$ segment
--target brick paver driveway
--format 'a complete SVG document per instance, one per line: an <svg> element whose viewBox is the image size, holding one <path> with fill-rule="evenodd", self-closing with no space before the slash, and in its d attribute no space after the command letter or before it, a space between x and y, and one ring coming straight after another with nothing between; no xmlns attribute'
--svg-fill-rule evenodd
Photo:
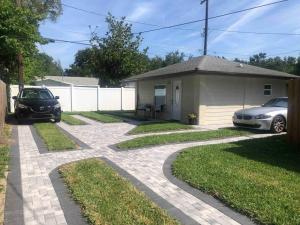
<svg viewBox="0 0 300 225"><path fill-rule="evenodd" d="M172 154L184 148L193 146L216 143L222 143L252 138L248 137L230 138L222 140L168 145L129 151L118 152L110 148L109 146L134 137L125 134L136 125L125 123L103 124L78 116L82 120L86 121L89 125L79 126L70 126L64 123L58 123L59 126L92 148L78 151L55 152L40 154L31 132L30 127L25 125L17 127L18 133L18 142L20 161L21 182L20 183L23 212L23 213L6 210L5 225L20 225L13 221L21 221L24 217L24 224L29 225L45 224L52 225L58 224L60 225L67 224L65 217L65 212L63 211L49 176L49 174L59 166L66 163L82 159L97 157L104 157L118 166L134 177L171 205L193 221L200 224L240 224L241 222L223 213L211 205L178 187L168 180L163 171L163 166L166 159ZM18 216L23 218L18 220Z"/></svg>

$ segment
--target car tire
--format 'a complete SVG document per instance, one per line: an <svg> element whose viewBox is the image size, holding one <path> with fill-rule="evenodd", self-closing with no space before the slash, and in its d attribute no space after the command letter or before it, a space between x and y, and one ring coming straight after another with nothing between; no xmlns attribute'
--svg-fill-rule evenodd
<svg viewBox="0 0 300 225"><path fill-rule="evenodd" d="M54 122L55 120L55 123L57 123L61 121L61 117L57 117L59 118L55 118Z"/></svg>
<svg viewBox="0 0 300 225"><path fill-rule="evenodd" d="M286 121L284 117L279 115L280 116L275 116L275 117L272 122L271 127L271 131L274 133L279 133L283 132L286 128Z"/></svg>
<svg viewBox="0 0 300 225"><path fill-rule="evenodd" d="M17 122L17 124L23 124L24 120L17 114L15 112L15 115L14 115Z"/></svg>

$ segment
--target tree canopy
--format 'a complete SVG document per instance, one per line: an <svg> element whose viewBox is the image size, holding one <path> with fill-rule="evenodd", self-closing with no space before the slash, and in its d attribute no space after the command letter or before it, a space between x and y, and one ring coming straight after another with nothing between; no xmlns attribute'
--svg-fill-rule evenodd
<svg viewBox="0 0 300 225"><path fill-rule="evenodd" d="M50 56L44 53L39 53L30 58L26 58L25 63L25 72L26 76L25 83L29 83L37 78L37 77L42 78L46 76L60 76L63 74L63 70L61 66L59 61L54 61L54 59Z"/></svg>
<svg viewBox="0 0 300 225"><path fill-rule="evenodd" d="M165 57L163 58L159 56L155 56L154 58L149 58L148 66L148 70L152 70L156 69L170 65L182 62L183 60L184 62L185 54L181 52L181 54L177 49L176 51L167 53Z"/></svg>
<svg viewBox="0 0 300 225"><path fill-rule="evenodd" d="M85 48L87 49L80 50L76 53L74 62L71 66L70 64L70 68L65 70L65 75L72 76L92 77L97 76L97 74L95 72L95 61L97 60L95 56L94 56L97 50L98 49L90 48Z"/></svg>
<svg viewBox="0 0 300 225"><path fill-rule="evenodd" d="M185 55L177 51L168 53L164 58L157 56L150 59L147 55L148 48L140 50L142 41L141 35L134 35L132 31L132 25L125 22L125 17L118 20L110 14L105 18L108 25L108 31L104 37L99 37L96 33L92 33L91 44L92 42L92 47L77 52L74 63L69 67L71 68L65 70L65 74L72 76L78 76L99 77L102 86L118 86L121 80L130 76L176 63L183 61Z"/></svg>
<svg viewBox="0 0 300 225"><path fill-rule="evenodd" d="M106 85L113 86L119 85L121 79L125 78L134 74L140 73L146 70L147 49L139 50L142 40L141 35L134 35L132 31L132 25L127 23L124 17L118 20L110 14L107 15L106 21L108 25L108 30L105 37L100 37L95 33L92 34L91 44L93 44L94 54L94 64L95 68L94 72L100 77L100 81L102 85Z"/></svg>
<svg viewBox="0 0 300 225"><path fill-rule="evenodd" d="M55 21L62 13L62 9L61 0L16 0L17 4L18 4L22 7L26 8L32 12L33 14L38 15L41 17L41 20L48 19Z"/></svg>
<svg viewBox="0 0 300 225"><path fill-rule="evenodd" d="M18 0L14 1L10 0L0 0L0 77L7 83L15 82L17 80L16 76L17 68L17 56L20 52L24 59L24 65L30 67L25 69L25 81L28 81L33 78L32 70L37 64L38 51L36 45L36 43L46 44L48 42L39 34L39 25L41 21L47 18L54 20L61 14L61 5L60 0Z"/></svg>
<svg viewBox="0 0 300 225"><path fill-rule="evenodd" d="M35 43L43 41L39 33L38 28L38 24L41 18L39 15L33 14L30 10L26 8L16 7L14 3L10 0L0 0L0 62L1 70L8 69L12 74L15 70L16 55L20 52L26 57L36 53L36 48ZM5 76L5 81L9 81L9 77Z"/></svg>
<svg viewBox="0 0 300 225"><path fill-rule="evenodd" d="M235 61L240 62L247 64L261 67L269 69L276 70L292 74L299 75L300 75L300 57L296 58L296 57L287 56L282 58L278 56L272 57L267 57L267 53L258 53L260 54L255 54L248 59L250 60L240 60L236 58Z"/></svg>

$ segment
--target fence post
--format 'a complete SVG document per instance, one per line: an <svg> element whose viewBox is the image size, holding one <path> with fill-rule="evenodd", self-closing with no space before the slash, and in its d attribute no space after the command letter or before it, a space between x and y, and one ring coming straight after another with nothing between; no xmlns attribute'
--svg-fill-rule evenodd
<svg viewBox="0 0 300 225"><path fill-rule="evenodd" d="M121 87L121 112L123 109L123 87Z"/></svg>
<svg viewBox="0 0 300 225"><path fill-rule="evenodd" d="M97 111L100 111L100 106L99 102L100 98L100 88L98 84L97 89Z"/></svg>
<svg viewBox="0 0 300 225"><path fill-rule="evenodd" d="M289 81L288 92L289 103L288 106L288 126L287 130L288 134L288 141L293 144L300 144L300 93L300 79L297 79Z"/></svg>
<svg viewBox="0 0 300 225"><path fill-rule="evenodd" d="M72 113L73 111L73 84L71 84L70 89L70 109Z"/></svg>

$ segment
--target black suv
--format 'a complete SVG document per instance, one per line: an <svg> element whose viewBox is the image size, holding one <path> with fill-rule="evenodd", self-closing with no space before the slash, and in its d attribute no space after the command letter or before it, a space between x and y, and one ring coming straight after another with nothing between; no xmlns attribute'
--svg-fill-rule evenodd
<svg viewBox="0 0 300 225"><path fill-rule="evenodd" d="M46 88L24 88L19 92L18 96L14 96L13 98L15 101L15 115L18 121L21 122L24 120L52 119L56 122L60 122L61 118L61 108L60 103L56 100L60 98L58 96L54 97L52 93Z"/></svg>

